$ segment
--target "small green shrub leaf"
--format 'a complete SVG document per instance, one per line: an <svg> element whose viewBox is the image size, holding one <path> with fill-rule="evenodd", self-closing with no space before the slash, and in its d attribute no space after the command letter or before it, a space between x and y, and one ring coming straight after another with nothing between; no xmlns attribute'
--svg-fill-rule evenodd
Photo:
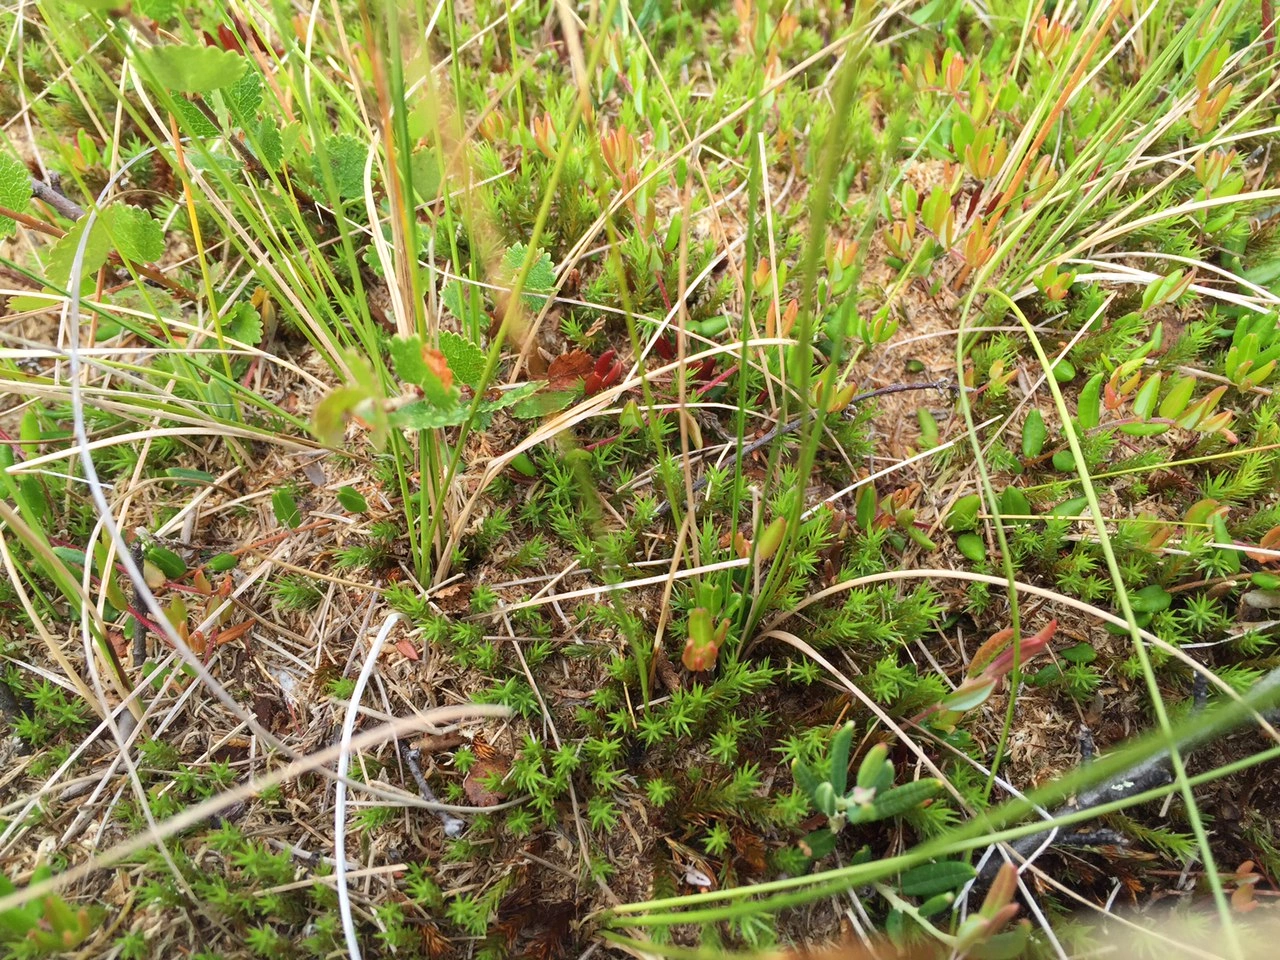
<svg viewBox="0 0 1280 960"><path fill-rule="evenodd" d="M146 549L144 554L145 558L164 574L166 578L172 580L182 577L186 572L187 568L185 562L177 553L162 546L153 544Z"/></svg>
<svg viewBox="0 0 1280 960"><path fill-rule="evenodd" d="M975 869L969 864L958 861L943 861L938 863L923 864L907 871L902 875L899 886L902 893L909 896L930 897L956 890L977 875Z"/></svg>
<svg viewBox="0 0 1280 960"><path fill-rule="evenodd" d="M286 488L279 488L273 492L271 500L274 514L278 522L291 529L298 527L302 521L302 515L295 498Z"/></svg>
<svg viewBox="0 0 1280 960"><path fill-rule="evenodd" d="M173 467L165 470L166 476L177 481L181 484L190 485L211 485L216 483L216 477L210 472L198 469Z"/></svg>
<svg viewBox="0 0 1280 960"><path fill-rule="evenodd" d="M1077 404L1077 419L1079 427L1087 430L1097 427L1100 423L1102 390L1105 378L1104 374L1100 373L1090 379L1082 390Z"/></svg>
<svg viewBox="0 0 1280 960"><path fill-rule="evenodd" d="M1019 488L1010 486L1003 490L1000 501L1000 508L1002 515L1009 517L1017 517L1025 519L1032 514L1032 508L1029 501Z"/></svg>
<svg viewBox="0 0 1280 960"><path fill-rule="evenodd" d="M1161 612L1169 608L1172 602L1172 597L1160 584L1152 584L1130 594L1131 608L1138 612L1155 613Z"/></svg>
<svg viewBox="0 0 1280 960"><path fill-rule="evenodd" d="M971 494L960 498L954 503L947 516L947 528L953 531L967 531L975 528L982 501L980 494Z"/></svg>
<svg viewBox="0 0 1280 960"><path fill-rule="evenodd" d="M986 559L986 545L981 536L971 532L967 532L959 535L956 540L957 549L967 559L975 563L980 563Z"/></svg>
<svg viewBox="0 0 1280 960"><path fill-rule="evenodd" d="M229 571L237 566L239 562L239 558L235 554L229 553L222 553L216 555L209 560L206 565L210 571L221 573Z"/></svg>
<svg viewBox="0 0 1280 960"><path fill-rule="evenodd" d="M851 722L845 724L833 737L831 745L830 765L828 776L831 783L838 794L843 794L846 789L850 749L854 730L854 726Z"/></svg>
<svg viewBox="0 0 1280 960"><path fill-rule="evenodd" d="M1039 456L1042 451L1048 434L1041 414L1038 409L1033 409L1028 415L1024 423L1022 434L1022 451L1024 458L1034 458Z"/></svg>
<svg viewBox="0 0 1280 960"><path fill-rule="evenodd" d="M336 492L336 497L340 505L350 513L363 513L367 511L368 505L366 498L351 485L345 485Z"/></svg>
<svg viewBox="0 0 1280 960"><path fill-rule="evenodd" d="M1097 659L1097 651L1092 645L1086 642L1081 642L1059 651L1059 655L1069 662L1076 664L1088 664Z"/></svg>

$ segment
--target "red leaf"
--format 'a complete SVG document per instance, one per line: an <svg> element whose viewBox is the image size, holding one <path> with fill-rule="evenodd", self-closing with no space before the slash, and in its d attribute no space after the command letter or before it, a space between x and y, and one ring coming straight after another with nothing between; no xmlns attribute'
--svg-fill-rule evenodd
<svg viewBox="0 0 1280 960"><path fill-rule="evenodd" d="M616 353L615 349L609 349L598 358L594 365L593 371L603 379L614 364Z"/></svg>
<svg viewBox="0 0 1280 960"><path fill-rule="evenodd" d="M664 336L655 341L654 346L655 351L663 360L670 361L675 358L676 354L675 346L670 336Z"/></svg>
<svg viewBox="0 0 1280 960"><path fill-rule="evenodd" d="M547 369L547 376L552 390L563 390L575 386L578 381L588 375L593 369L595 362L589 353L583 350L575 349L556 357Z"/></svg>
<svg viewBox="0 0 1280 960"><path fill-rule="evenodd" d="M409 639L400 639L395 645L396 649L407 659L411 661L417 661L420 659L415 645Z"/></svg>
<svg viewBox="0 0 1280 960"><path fill-rule="evenodd" d="M502 800L501 795L488 789L482 781L487 780L490 774L496 773L500 776L506 774L506 765L495 759L481 759L473 765L464 781L463 788L468 799L473 806L484 807L495 806Z"/></svg>

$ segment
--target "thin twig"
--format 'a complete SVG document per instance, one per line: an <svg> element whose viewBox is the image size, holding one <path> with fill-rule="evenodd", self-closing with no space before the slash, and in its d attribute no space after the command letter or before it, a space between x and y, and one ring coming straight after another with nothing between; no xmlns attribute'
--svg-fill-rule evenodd
<svg viewBox="0 0 1280 960"><path fill-rule="evenodd" d="M34 198L47 204L61 215L73 221L78 220L85 216L86 211L78 204L47 183L37 178L31 177L31 190Z"/></svg>
<svg viewBox="0 0 1280 960"><path fill-rule="evenodd" d="M1170 748L1162 750L1111 777L1077 794L1072 802L1053 812L1053 818L1104 805L1110 805L1173 782L1170 766ZM1179 751L1185 754L1223 736L1237 727L1238 723L1223 727L1218 724L1207 724L1198 727L1177 743ZM1276 668L1254 685L1247 696L1254 703L1273 697L1276 690L1280 688L1280 668ZM1016 857L1024 860L1043 843L1049 830L1023 836L1009 845ZM991 857L978 876L979 884L990 881L1003 863L1003 858ZM1197 706L1204 701L1193 690L1193 698ZM1062 838L1055 838L1051 845L1057 846Z"/></svg>
<svg viewBox="0 0 1280 960"><path fill-rule="evenodd" d="M419 763L421 749L410 746L407 742L401 741L399 745L404 760L416 782L423 797L436 804L438 799L429 785ZM465 822L444 810L435 810L437 815L443 823L445 835L451 838L459 837L466 829Z"/></svg>
<svg viewBox="0 0 1280 960"><path fill-rule="evenodd" d="M902 392L935 389L941 391L950 389L955 385L948 379L918 384L893 384L853 396L844 409L880 396ZM807 414L796 418L780 426L775 427L760 437L742 445L735 455L735 459L744 458L770 443L779 436L796 432L816 411L810 410ZM668 499L658 506L655 516L660 518L671 512L672 506ZM709 479L705 475L694 482L691 493L696 494L706 487Z"/></svg>

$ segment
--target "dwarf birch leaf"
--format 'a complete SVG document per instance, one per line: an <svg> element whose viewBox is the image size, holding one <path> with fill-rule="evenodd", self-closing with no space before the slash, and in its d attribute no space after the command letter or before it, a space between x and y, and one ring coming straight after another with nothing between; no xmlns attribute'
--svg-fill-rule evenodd
<svg viewBox="0 0 1280 960"><path fill-rule="evenodd" d="M0 205L19 212L25 210L31 196L31 179L26 167L19 161L5 154L0 154ZM12 235L16 229L16 223L12 218L0 217L0 237Z"/></svg>
<svg viewBox="0 0 1280 960"><path fill-rule="evenodd" d="M362 196L364 192L364 169L368 151L367 145L354 137L347 135L336 135L325 139L323 154L339 196L345 200ZM321 152L317 151L312 160L313 172L318 182L326 184Z"/></svg>
<svg viewBox="0 0 1280 960"><path fill-rule="evenodd" d="M161 88L187 93L203 93L232 85L239 79L247 67L247 60L237 53L207 46L185 45L162 45L139 52L137 59L144 72L149 74Z"/></svg>
<svg viewBox="0 0 1280 960"><path fill-rule="evenodd" d="M145 210L139 207L123 204L113 204L104 210L102 216L106 223L111 239L122 258L137 263L149 263L160 259L165 252L164 234L161 225Z"/></svg>
<svg viewBox="0 0 1280 960"><path fill-rule="evenodd" d="M263 339L263 330L261 316L251 303L240 303L222 319L224 336L251 346L257 346Z"/></svg>
<svg viewBox="0 0 1280 960"><path fill-rule="evenodd" d="M450 331L442 331L439 338L440 348L456 378L462 383L473 388L477 388L484 371L486 357L484 352L467 338Z"/></svg>

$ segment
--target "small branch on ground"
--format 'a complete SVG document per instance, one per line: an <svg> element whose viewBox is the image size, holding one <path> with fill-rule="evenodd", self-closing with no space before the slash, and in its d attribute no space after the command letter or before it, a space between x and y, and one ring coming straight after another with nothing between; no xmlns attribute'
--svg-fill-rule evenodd
<svg viewBox="0 0 1280 960"><path fill-rule="evenodd" d="M893 384L853 396L844 409L846 410L860 403L880 396L909 391L932 390L945 391L955 388L951 380L940 380L925 383L913 384ZM812 410L806 415L792 420L767 432L762 436L742 445L735 455L735 459L744 458L770 443L779 436L796 432L814 414ZM664 501L657 509L655 516L660 518L671 512L672 506L670 501ZM694 495L704 489L708 482L706 477L701 477L694 482L692 491Z"/></svg>

